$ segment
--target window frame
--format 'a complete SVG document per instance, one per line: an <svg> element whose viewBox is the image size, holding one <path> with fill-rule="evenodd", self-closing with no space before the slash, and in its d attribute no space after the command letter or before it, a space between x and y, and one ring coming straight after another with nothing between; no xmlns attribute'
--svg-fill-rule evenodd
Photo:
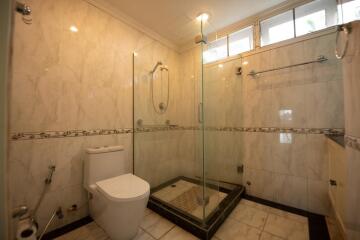
<svg viewBox="0 0 360 240"><path fill-rule="evenodd" d="M266 11L259 16L253 16L243 20L244 24L230 32L228 32L220 38L227 38L227 55L223 58L211 61L204 64L212 64L216 63L230 59L236 58L242 55L264 48L266 48L289 41L293 41L297 39L303 39L303 38L313 34L318 34L324 31L331 29L335 29L335 27L341 23L338 6L342 4L338 1L340 0L335 0L337 8L336 11L337 16L335 25L326 26L326 27L315 31L300 35L296 35L296 18L295 9L315 1L316 0L300 0L294 3L289 6L285 6L279 9ZM292 11L293 27L294 33L292 38L287 39L276 42L271 43L263 46L261 44L261 37L262 35L261 22L281 14L288 11ZM243 52L235 54L230 56L229 45L229 35L250 27L252 27L252 48L248 51ZM215 39L207 44L217 40Z"/></svg>
<svg viewBox="0 0 360 240"><path fill-rule="evenodd" d="M244 53L249 52L255 49L255 25L253 24L246 26L239 29L228 34L227 33L228 45L228 57L232 57L243 54ZM233 35L247 29L251 29L251 35L248 35L251 37L251 41L249 41L250 45L250 49L245 51L236 53L231 55L230 52L230 43L231 43L230 39L231 35Z"/></svg>

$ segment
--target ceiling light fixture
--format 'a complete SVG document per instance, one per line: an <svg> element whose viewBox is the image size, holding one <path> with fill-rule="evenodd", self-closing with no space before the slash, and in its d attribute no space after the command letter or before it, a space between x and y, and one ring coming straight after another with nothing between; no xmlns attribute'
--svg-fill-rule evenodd
<svg viewBox="0 0 360 240"><path fill-rule="evenodd" d="M207 13L202 13L195 18L199 21L206 22L209 18L209 14Z"/></svg>

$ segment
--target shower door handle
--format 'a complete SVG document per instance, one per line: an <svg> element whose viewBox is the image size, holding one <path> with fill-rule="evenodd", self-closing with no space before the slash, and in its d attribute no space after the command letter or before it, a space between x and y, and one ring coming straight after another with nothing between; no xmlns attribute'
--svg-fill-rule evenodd
<svg viewBox="0 0 360 240"><path fill-rule="evenodd" d="M203 105L204 104L200 103L198 105L198 122L201 123L203 122L203 110L202 112Z"/></svg>

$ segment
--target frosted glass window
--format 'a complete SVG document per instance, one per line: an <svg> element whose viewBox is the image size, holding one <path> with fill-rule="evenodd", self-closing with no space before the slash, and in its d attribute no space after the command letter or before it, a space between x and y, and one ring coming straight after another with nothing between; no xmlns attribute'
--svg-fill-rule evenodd
<svg viewBox="0 0 360 240"><path fill-rule="evenodd" d="M245 52L253 49L253 25L249 27L245 28L233 33L229 35L229 55L231 56Z"/></svg>
<svg viewBox="0 0 360 240"><path fill-rule="evenodd" d="M203 59L204 63L214 62L215 61L226 58L228 54L227 51L227 37L225 37L209 43L208 45L207 43L206 49L203 53Z"/></svg>
<svg viewBox="0 0 360 240"><path fill-rule="evenodd" d="M337 5L336 0L316 0L314 1L296 8L295 9L295 22L296 36L300 36L332 26L337 25Z"/></svg>
<svg viewBox="0 0 360 240"><path fill-rule="evenodd" d="M345 23L360 19L360 0L344 0L341 2L343 3L338 5L339 21L341 23Z"/></svg>
<svg viewBox="0 0 360 240"><path fill-rule="evenodd" d="M293 11L291 10L275 16L260 22L261 32L261 46L263 46L289 39L294 37L294 28Z"/></svg>

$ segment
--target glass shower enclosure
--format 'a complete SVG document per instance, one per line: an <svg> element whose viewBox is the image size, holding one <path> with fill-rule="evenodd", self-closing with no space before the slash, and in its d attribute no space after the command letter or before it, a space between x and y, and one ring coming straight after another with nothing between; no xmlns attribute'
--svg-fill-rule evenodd
<svg viewBox="0 0 360 240"><path fill-rule="evenodd" d="M238 161L242 158L237 154L228 153L228 143L235 144L236 138L234 134L221 131L222 123L218 122L213 114L220 113L222 108L217 100L220 93L216 93L217 85L211 82L216 78L222 78L219 74L213 74L213 68L203 64L203 51L206 47L206 42L202 34L197 39L197 45L193 49L181 54L175 52L155 41L149 43L136 51L133 56L133 94L134 108L133 123L134 133L133 137L134 173L148 182L152 188L148 206L156 212L181 226L202 239L209 239L240 199L244 190L241 185L242 173L237 169L231 169L237 172L237 179L233 181L226 178L229 174L226 163L230 158L239 166Z"/></svg>

